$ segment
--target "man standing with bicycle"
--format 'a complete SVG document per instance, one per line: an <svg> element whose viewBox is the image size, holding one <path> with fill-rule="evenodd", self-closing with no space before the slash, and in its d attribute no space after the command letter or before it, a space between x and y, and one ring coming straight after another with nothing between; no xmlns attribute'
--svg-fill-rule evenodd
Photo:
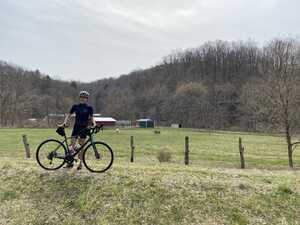
<svg viewBox="0 0 300 225"><path fill-rule="evenodd" d="M86 91L80 91L79 96L79 104L77 104L73 105L69 112L69 113L65 118L64 123L60 126L66 126L68 123L71 116L71 115L75 113L75 121L72 133L71 149L71 153L76 151L74 151L76 144L77 138L78 140L79 145L83 145L85 142L87 135L84 131L89 126L95 126L96 124L95 120L93 116L93 108L87 104L89 96L89 93ZM81 151L78 156L80 161L78 166L77 168L79 171L82 167L82 151ZM73 163L69 164L67 164L66 168L70 168L73 167Z"/></svg>

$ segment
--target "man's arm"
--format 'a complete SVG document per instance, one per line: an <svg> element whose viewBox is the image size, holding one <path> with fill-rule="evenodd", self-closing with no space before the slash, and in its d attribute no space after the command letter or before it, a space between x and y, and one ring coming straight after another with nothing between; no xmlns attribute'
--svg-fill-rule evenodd
<svg viewBox="0 0 300 225"><path fill-rule="evenodd" d="M95 127L96 126L96 122L94 116L93 115L91 116L90 117L92 124L92 126Z"/></svg>
<svg viewBox="0 0 300 225"><path fill-rule="evenodd" d="M63 123L58 126L67 126L67 124L68 124L72 114L75 112L75 105L73 105L69 112L66 116Z"/></svg>
<svg viewBox="0 0 300 225"><path fill-rule="evenodd" d="M89 111L90 115L90 120L91 122L93 127L97 126L96 125L96 122L94 116L93 117L94 113L93 115L94 111L92 107L90 107L90 113Z"/></svg>
<svg viewBox="0 0 300 225"><path fill-rule="evenodd" d="M63 124L66 126L69 122L70 118L72 114L70 113L69 112L66 116Z"/></svg>
<svg viewBox="0 0 300 225"><path fill-rule="evenodd" d="M64 122L62 124L58 124L58 126L62 127L63 126L67 126L67 125L69 122L70 118L72 114L70 113L68 113L65 117Z"/></svg>

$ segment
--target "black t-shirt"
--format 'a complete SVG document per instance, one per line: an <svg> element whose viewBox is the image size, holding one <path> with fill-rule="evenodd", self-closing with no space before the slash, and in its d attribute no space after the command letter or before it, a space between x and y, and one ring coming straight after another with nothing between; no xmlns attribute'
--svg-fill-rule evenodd
<svg viewBox="0 0 300 225"><path fill-rule="evenodd" d="M82 126L88 126L89 122L89 119L92 115L93 117L93 109L92 107L87 105L88 104L76 104L74 105L73 105L70 111L70 115L71 114L75 113L76 114L75 121L75 125Z"/></svg>

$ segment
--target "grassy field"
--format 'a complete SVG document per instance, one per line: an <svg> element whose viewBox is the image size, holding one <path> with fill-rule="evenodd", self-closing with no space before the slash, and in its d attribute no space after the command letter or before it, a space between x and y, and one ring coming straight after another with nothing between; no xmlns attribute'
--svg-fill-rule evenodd
<svg viewBox="0 0 300 225"><path fill-rule="evenodd" d="M80 171L63 169L53 172L47 172L38 167L34 159L24 159L24 151L22 141L22 134L27 134L33 155L38 144L43 140L50 137L59 138L53 129L0 129L0 225L39 224L87 224L91 225L98 224L201 224L205 225L218 224L300 224L300 170L288 170L285 141L283 137L242 133L218 132L211 133L203 131L186 129L161 129L161 134L154 134L153 130L139 129L123 130L119 133L109 130L97 135L97 139L107 142L114 150L116 158L113 167L106 174L92 174L85 170ZM247 170L239 170L238 137L242 137L245 147ZM184 136L190 136L191 166L183 165ZM135 138L136 148L136 163L129 163L129 138L132 134ZM159 163L156 156L160 150L169 150L173 155L170 163ZM300 165L296 151L295 164Z"/></svg>
<svg viewBox="0 0 300 225"><path fill-rule="evenodd" d="M134 136L136 148L136 162L146 164L158 164L157 155L159 151L166 150L172 153L172 163L178 164L183 163L184 137L189 135L190 139L190 156L192 165L198 165L204 167L239 168L238 138L242 137L245 150L246 163L248 168L273 169L287 169L287 153L285 140L283 137L242 133L222 132L217 132L211 133L203 131L187 129L161 129L161 134L154 134L153 129L130 129L128 130L121 130L120 134L112 130L106 130L105 132L97 134L96 139L106 142L113 148L116 156L116 163L121 162L129 161L130 145L130 136ZM24 158L24 149L22 141L22 134L27 134L32 152L34 152L40 142L48 138L62 138L56 134L54 129L0 129L0 157L7 157ZM295 151L295 166L300 165L300 159L297 155L297 151ZM70 129L66 132L70 133Z"/></svg>

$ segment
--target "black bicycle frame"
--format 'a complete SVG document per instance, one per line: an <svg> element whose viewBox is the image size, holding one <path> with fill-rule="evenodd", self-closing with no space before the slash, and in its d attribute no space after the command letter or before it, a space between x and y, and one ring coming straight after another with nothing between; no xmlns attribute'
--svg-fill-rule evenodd
<svg viewBox="0 0 300 225"><path fill-rule="evenodd" d="M75 149L74 149L76 153L72 155L73 157L77 155L88 143L92 143L93 145L93 140L92 135L87 135L89 136L87 142L86 140L84 144L79 147L81 148ZM69 154L70 152L69 146L68 142L68 139L70 139L73 137L66 138L68 137L64 136L64 141L62 141L63 144L66 143L67 151Z"/></svg>
<svg viewBox="0 0 300 225"><path fill-rule="evenodd" d="M94 144L93 135L95 133L89 133L88 135L87 133L88 139L89 140L86 140L84 144L79 147L81 148L75 149L75 154L72 155L72 157L75 157L81 150L85 148L88 143L91 143L95 154L95 157L98 159L100 159L100 155L96 148ZM64 139L61 143L66 146L67 152L69 156L70 151L68 141L68 139L74 138L72 137L68 137L65 135L64 134ZM55 156L55 158L65 159L65 155L64 157L60 156ZM58 148L53 151L54 152L58 151L59 145ZM80 131L82 132L85 130Z"/></svg>

